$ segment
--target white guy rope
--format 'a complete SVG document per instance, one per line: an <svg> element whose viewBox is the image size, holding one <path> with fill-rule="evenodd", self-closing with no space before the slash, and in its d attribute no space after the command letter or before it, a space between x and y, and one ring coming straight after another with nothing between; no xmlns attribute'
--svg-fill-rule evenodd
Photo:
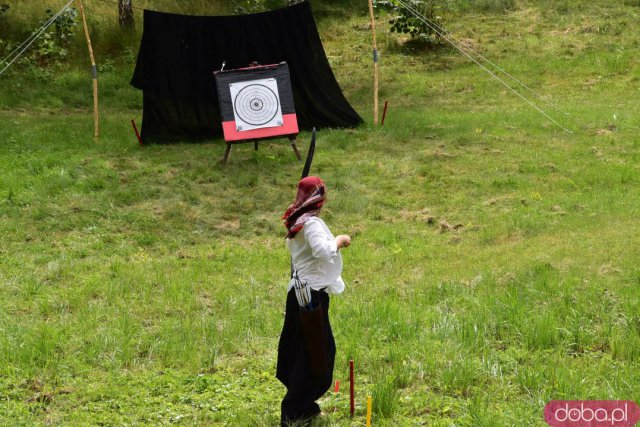
<svg viewBox="0 0 640 427"><path fill-rule="evenodd" d="M38 33L47 28L55 18L53 16L48 20L42 24L42 26L32 32L30 36L22 43L18 46L1 61L0 60L0 64L3 63L7 62L10 57L11 57L35 36L37 39L37 33Z"/></svg>
<svg viewBox="0 0 640 427"><path fill-rule="evenodd" d="M19 46L4 59L0 63L1 64L7 62L10 57L23 46L24 46L6 66L0 71L0 75L2 75L28 48L42 35L69 6L75 0L70 0L60 11L51 18L31 35Z"/></svg>
<svg viewBox="0 0 640 427"><path fill-rule="evenodd" d="M449 43L472 61L497 80L503 85L519 97L549 120L568 133L574 133L559 123L543 110L508 84L494 73L482 64L454 42L441 31L428 22L425 17L402 0L393 0L409 11L437 34Z"/></svg>
<svg viewBox="0 0 640 427"><path fill-rule="evenodd" d="M496 64L471 47L466 46L465 49L469 52L471 52L484 61L488 63L496 69L517 83L528 91L547 104L563 114L568 115L570 114L563 111L560 107L532 89L526 84L509 73L497 64ZM456 41L460 46L463 42L459 39L458 39L445 29L439 26L437 23L422 15L423 18L444 34L449 34L450 38Z"/></svg>

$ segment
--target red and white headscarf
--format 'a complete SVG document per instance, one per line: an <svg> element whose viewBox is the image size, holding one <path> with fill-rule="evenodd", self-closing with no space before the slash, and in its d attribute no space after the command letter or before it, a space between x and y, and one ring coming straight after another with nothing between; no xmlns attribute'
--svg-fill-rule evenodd
<svg viewBox="0 0 640 427"><path fill-rule="evenodd" d="M317 215L320 211L324 203L326 195L326 187L321 178L314 176L308 176L299 182L296 198L293 204L289 206L282 217L285 221L285 227L288 229L287 238L293 238L303 227L305 222L310 218Z"/></svg>

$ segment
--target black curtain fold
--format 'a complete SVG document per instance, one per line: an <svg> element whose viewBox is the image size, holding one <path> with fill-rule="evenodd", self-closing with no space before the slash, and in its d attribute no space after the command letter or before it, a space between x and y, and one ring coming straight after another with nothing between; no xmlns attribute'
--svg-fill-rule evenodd
<svg viewBox="0 0 640 427"><path fill-rule="evenodd" d="M221 121L213 72L220 69L222 62L226 61L225 69L242 68L255 61L263 65L288 62L296 111L300 128L351 127L360 124L362 120L345 99L329 65L308 3L304 2L291 7L263 13L239 16L188 16L144 10L144 31L131 85L144 91L143 104L142 139L146 143L198 140L215 138L222 135Z"/></svg>

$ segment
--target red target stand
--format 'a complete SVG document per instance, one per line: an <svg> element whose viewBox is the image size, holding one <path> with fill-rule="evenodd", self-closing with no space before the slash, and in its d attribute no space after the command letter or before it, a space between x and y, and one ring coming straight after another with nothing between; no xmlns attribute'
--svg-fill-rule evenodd
<svg viewBox="0 0 640 427"><path fill-rule="evenodd" d="M233 145L238 143L253 142L256 151L260 140L288 137L296 158L300 161L301 157L295 142L299 132L292 91L288 66L286 62L281 63L263 66L259 65L225 71L223 66L221 70L214 73L222 122L223 135L226 143L226 149L222 160L223 166L227 162Z"/></svg>

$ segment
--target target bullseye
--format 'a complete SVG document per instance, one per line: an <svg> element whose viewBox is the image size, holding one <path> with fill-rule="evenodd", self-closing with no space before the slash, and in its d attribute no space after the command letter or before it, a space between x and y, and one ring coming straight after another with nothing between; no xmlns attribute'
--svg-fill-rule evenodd
<svg viewBox="0 0 640 427"><path fill-rule="evenodd" d="M254 111L259 111L262 109L264 104L262 100L258 99L254 99L251 103L251 109Z"/></svg>

